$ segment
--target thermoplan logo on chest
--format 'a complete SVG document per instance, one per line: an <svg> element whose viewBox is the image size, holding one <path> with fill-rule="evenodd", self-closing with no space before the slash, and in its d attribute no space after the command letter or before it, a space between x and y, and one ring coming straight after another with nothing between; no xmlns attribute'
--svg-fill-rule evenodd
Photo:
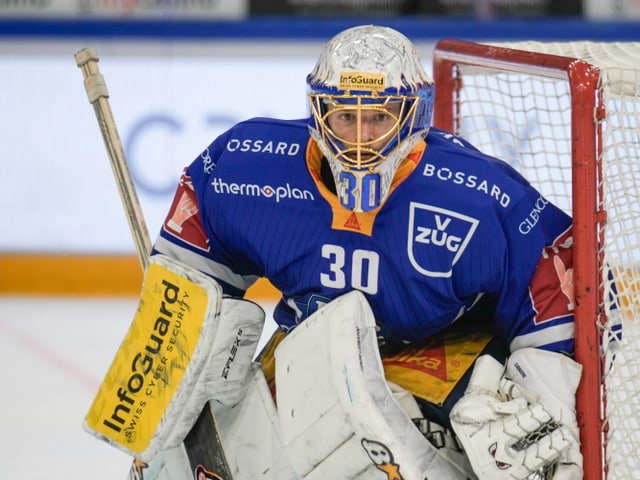
<svg viewBox="0 0 640 480"><path fill-rule="evenodd" d="M452 273L452 268L457 262L466 248L476 229L479 222L478 220L456 212L438 207L415 202L411 202L410 207L408 241L408 256L413 267L419 272L426 276L433 277L450 277Z"/></svg>

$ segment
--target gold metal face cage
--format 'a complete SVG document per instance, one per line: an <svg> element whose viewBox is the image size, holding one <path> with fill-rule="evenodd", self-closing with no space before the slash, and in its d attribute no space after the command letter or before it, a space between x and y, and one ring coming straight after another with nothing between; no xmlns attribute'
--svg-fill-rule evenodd
<svg viewBox="0 0 640 480"><path fill-rule="evenodd" d="M401 95L397 96L389 95L354 95L348 93L341 95L310 93L310 104L316 128L321 140L333 153L335 158L343 167L346 171L355 170L367 170L372 171L385 160L390 152L399 145L402 140L412 133L415 122L417 109L420 97ZM379 111L394 118L394 124L379 137L366 141L362 140L361 112L365 110ZM328 120L329 115L342 111L354 112L356 117L356 141L354 142L340 136L330 128ZM400 104L399 112L395 113L388 107L392 104ZM374 144L387 140L379 149L373 148Z"/></svg>

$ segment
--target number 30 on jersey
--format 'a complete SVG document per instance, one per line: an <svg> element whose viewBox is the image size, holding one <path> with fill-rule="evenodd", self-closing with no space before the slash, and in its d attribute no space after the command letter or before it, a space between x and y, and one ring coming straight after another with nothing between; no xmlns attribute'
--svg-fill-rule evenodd
<svg viewBox="0 0 640 480"><path fill-rule="evenodd" d="M325 244L322 248L321 253L323 258L329 260L329 272L320 274L321 285L329 288L342 289L348 287L359 290L365 293L375 295L378 291L379 256L377 252L361 249L357 249L353 251L351 255L348 255L344 248L340 246L331 244ZM349 279L345 270L352 272Z"/></svg>

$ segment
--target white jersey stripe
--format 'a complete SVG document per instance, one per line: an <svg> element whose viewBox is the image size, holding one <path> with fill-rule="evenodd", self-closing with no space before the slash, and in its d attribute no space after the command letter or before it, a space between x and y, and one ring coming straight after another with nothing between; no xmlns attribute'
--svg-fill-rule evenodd
<svg viewBox="0 0 640 480"><path fill-rule="evenodd" d="M512 352L525 347L542 347L546 345L573 339L575 334L575 328L573 323L567 323L547 328L542 330L515 337L510 345L510 351Z"/></svg>
<svg viewBox="0 0 640 480"><path fill-rule="evenodd" d="M200 271L243 291L247 290L251 285L257 281L259 277L254 275L247 275L245 276L237 274L225 265L216 262L199 255L187 249L181 247L159 236L154 246L157 251L187 264Z"/></svg>

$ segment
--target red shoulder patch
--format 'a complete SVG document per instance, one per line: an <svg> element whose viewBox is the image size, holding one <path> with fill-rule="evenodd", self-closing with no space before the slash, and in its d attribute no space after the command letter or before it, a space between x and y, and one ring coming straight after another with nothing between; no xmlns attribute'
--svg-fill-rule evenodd
<svg viewBox="0 0 640 480"><path fill-rule="evenodd" d="M529 290L533 307L536 313L534 321L537 325L551 320L572 314L574 309L573 258L573 240L569 230L557 238L553 245L544 249L531 282Z"/></svg>
<svg viewBox="0 0 640 480"><path fill-rule="evenodd" d="M168 214L163 225L163 229L171 235L192 246L204 251L209 251L209 240L203 228L198 206L191 179L184 170Z"/></svg>

